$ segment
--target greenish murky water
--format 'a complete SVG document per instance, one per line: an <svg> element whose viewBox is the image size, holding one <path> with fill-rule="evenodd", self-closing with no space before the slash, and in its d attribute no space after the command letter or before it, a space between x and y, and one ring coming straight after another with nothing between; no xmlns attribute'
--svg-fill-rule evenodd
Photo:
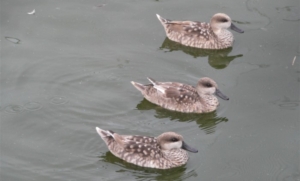
<svg viewBox="0 0 300 181"><path fill-rule="evenodd" d="M299 2L295 0L279 1L262 0L230 1L200 1L194 0L182 1L154 0L140 1L130 0L116 1L110 0L98 1L94 0L54 1L4 0L0 2L1 64L1 103L0 107L1 121L0 179L4 181L63 180L195 180L227 181L240 180L279 180L292 181L300 180L299 166L300 160L299 152L300 132L299 128L300 80L300 58L299 39L300 11ZM186 165L168 170L162 170L143 168L127 163L113 156L95 131L96 126L124 134L134 134L156 136L166 131L174 131L180 133L190 145L198 149L198 154L190 153L190 159ZM148 84L147 75L159 81L176 81L195 85L199 78L205 76L213 78L218 84L221 91L231 99L228 101L220 100L220 106L216 111L208 114L187 114L168 111L146 101L138 91L131 85L130 80ZM209 21L211 16L218 12L223 12L229 15L240 29L245 30L244 34L233 33L235 37L234 47L228 49L215 51L201 50L182 46L167 39L163 28L155 15L157 13L168 19ZM35 14L30 13L35 9Z"/></svg>

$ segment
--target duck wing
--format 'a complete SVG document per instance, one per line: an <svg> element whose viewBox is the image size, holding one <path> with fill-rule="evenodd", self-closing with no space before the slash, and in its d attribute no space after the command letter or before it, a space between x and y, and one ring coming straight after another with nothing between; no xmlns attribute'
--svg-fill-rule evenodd
<svg viewBox="0 0 300 181"><path fill-rule="evenodd" d="M199 97L199 96L194 86L189 85L180 83L172 82L159 82L153 87L155 88L159 91L167 98L175 100L175 101L180 103L189 102L195 102Z"/></svg>
<svg viewBox="0 0 300 181"><path fill-rule="evenodd" d="M138 154L139 157L149 157L158 158L160 153L160 149L158 144L157 143L156 138L152 137L134 136L124 136L124 137L126 140L126 144L124 145L127 152L134 155L137 154Z"/></svg>
<svg viewBox="0 0 300 181"><path fill-rule="evenodd" d="M194 21L171 21L166 24L170 26L169 27L170 31L174 31L179 32L187 36L196 37L208 38L208 35L212 34L212 31L209 23Z"/></svg>

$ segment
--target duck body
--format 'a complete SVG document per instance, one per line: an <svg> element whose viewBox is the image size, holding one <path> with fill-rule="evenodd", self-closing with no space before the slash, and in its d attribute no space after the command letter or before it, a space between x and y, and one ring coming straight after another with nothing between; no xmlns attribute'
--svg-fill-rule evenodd
<svg viewBox="0 0 300 181"><path fill-rule="evenodd" d="M175 111L189 113L206 113L211 112L217 109L219 102L217 98L214 94L218 96L223 99L228 100L229 98L220 92L215 81L207 77L205 77L200 79L196 87L189 85L181 83L175 82L156 82L154 79L148 78L151 84L144 85L136 82L131 82L143 95L147 100L164 108Z"/></svg>
<svg viewBox="0 0 300 181"><path fill-rule="evenodd" d="M238 28L232 23L231 18L227 15L223 13L216 13L211 19L210 23L201 22L197 21L174 21L166 19L157 14L159 20L163 26L165 30L167 37L171 40L187 46L205 49L224 49L232 46L234 41L233 34L227 29L229 28L240 33L245 32Z"/></svg>
<svg viewBox="0 0 300 181"><path fill-rule="evenodd" d="M152 137L133 135L120 135L112 131L104 130L97 127L96 126L96 130L100 136L104 141L112 154L130 163L144 167L156 168L161 169L167 169L180 166L184 164L188 161L188 153L184 150L187 150L195 153L198 152L197 150L188 146L183 140L182 136L176 133L172 132L167 132L162 134L157 137Z"/></svg>

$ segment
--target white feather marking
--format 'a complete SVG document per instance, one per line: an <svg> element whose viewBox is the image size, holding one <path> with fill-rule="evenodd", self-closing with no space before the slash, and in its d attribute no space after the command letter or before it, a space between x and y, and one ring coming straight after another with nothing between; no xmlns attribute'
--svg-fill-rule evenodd
<svg viewBox="0 0 300 181"><path fill-rule="evenodd" d="M158 14L156 14L157 18L160 19L160 15Z"/></svg>
<svg viewBox="0 0 300 181"><path fill-rule="evenodd" d="M30 15L36 14L35 13L35 9L33 9L33 11L26 13Z"/></svg>
<svg viewBox="0 0 300 181"><path fill-rule="evenodd" d="M154 85L156 85L156 82L150 78L148 77L146 78Z"/></svg>
<svg viewBox="0 0 300 181"><path fill-rule="evenodd" d="M167 90L163 87L158 85L154 85L154 88L161 92L161 93L165 94L165 90Z"/></svg>
<svg viewBox="0 0 300 181"><path fill-rule="evenodd" d="M109 131L106 131L106 133L114 138L115 138L113 134Z"/></svg>

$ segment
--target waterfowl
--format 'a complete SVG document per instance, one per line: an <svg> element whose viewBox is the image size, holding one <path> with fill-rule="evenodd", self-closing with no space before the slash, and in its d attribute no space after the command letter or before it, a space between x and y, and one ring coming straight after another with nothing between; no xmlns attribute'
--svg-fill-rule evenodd
<svg viewBox="0 0 300 181"><path fill-rule="evenodd" d="M158 82L151 78L147 79L152 83L150 84L144 85L133 81L131 82L143 95L147 100L164 108L180 112L191 113L207 113L216 110L219 103L217 98L215 95L225 100L229 100L229 98L222 93L219 89L215 81L207 77L202 77L198 82L196 87L189 85L181 83L175 82Z"/></svg>
<svg viewBox="0 0 300 181"><path fill-rule="evenodd" d="M112 154L130 163L144 167L156 168L161 169L167 169L180 166L186 163L188 159L188 154L185 150L195 153L199 151L187 145L183 140L182 136L174 132L166 132L162 134L157 137L152 137L133 135L120 135L112 131L108 130L103 130L96 126L96 131L104 141Z"/></svg>
<svg viewBox="0 0 300 181"><path fill-rule="evenodd" d="M238 33L243 33L244 31L236 27L232 22L231 18L227 15L223 13L218 13L213 15L209 23L194 21L174 21L166 19L157 14L157 17L165 29L166 35L170 40L174 41L187 46L205 49L222 49L232 47L234 38L231 32L226 29L230 28Z"/></svg>

